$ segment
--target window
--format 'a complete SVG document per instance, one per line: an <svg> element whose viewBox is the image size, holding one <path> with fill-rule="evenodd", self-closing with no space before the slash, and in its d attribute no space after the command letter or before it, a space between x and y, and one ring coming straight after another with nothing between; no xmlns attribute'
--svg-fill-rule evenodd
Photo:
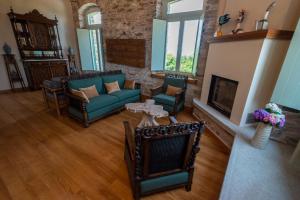
<svg viewBox="0 0 300 200"><path fill-rule="evenodd" d="M102 71L103 69L103 63L102 48L101 29L101 13L96 11L97 12L92 12L88 14L87 15L87 27L89 30L89 34L91 50L93 65L93 69L95 70Z"/></svg>
<svg viewBox="0 0 300 200"><path fill-rule="evenodd" d="M83 70L93 70L102 71L104 70L103 63L103 52L102 50L103 48L101 30L101 13L100 13L98 8L96 7L92 7L86 11L84 17L85 15L85 27L82 29L78 29L77 31L78 41L80 53L81 66Z"/></svg>
<svg viewBox="0 0 300 200"><path fill-rule="evenodd" d="M93 12L87 15L88 26L89 25L95 25L99 24L97 25L101 24L101 13L99 12Z"/></svg>
<svg viewBox="0 0 300 200"><path fill-rule="evenodd" d="M196 72L200 43L203 18L202 15L203 0L184 0L178 1L166 1L167 5L165 9L166 17L165 23L161 20L154 20L153 25L152 54L152 71L160 70L192 74ZM161 44L162 43L166 44L163 47ZM156 45L160 44L160 46Z"/></svg>
<svg viewBox="0 0 300 200"><path fill-rule="evenodd" d="M172 1L168 3L168 14L178 13L187 12L193 11L202 10L203 6L203 0L181 0L177 1Z"/></svg>

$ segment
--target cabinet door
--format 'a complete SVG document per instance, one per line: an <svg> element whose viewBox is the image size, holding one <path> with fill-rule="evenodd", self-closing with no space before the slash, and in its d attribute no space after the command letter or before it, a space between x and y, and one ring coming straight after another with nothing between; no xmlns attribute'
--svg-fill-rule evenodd
<svg viewBox="0 0 300 200"><path fill-rule="evenodd" d="M66 76L68 75L68 71L66 62L60 61L62 62L52 62L49 64L52 76L53 77Z"/></svg>
<svg viewBox="0 0 300 200"><path fill-rule="evenodd" d="M51 79L51 73L49 69L48 64L44 62L35 62L30 64L30 73L32 81L32 89L39 89L41 84L42 84L44 80L48 80Z"/></svg>

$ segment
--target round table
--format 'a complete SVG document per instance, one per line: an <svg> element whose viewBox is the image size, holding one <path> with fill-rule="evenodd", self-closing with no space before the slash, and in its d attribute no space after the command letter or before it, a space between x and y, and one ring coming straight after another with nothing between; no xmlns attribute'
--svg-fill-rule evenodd
<svg viewBox="0 0 300 200"><path fill-rule="evenodd" d="M167 117L169 115L167 111L163 110L163 106L151 104L149 103L129 103L125 105L125 108L130 111L136 113L143 113L143 117L141 121L138 126L140 128L148 126L156 126L160 125L156 122L155 118Z"/></svg>

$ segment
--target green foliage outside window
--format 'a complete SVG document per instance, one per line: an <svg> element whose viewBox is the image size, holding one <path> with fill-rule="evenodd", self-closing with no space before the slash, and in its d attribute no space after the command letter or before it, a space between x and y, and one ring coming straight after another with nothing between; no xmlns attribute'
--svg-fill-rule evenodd
<svg viewBox="0 0 300 200"><path fill-rule="evenodd" d="M182 56L181 59L180 64L181 64L180 68L180 72L188 73L192 73L193 71L193 63L194 57L192 56ZM175 56L171 54L167 54L166 59L166 64L165 69L169 71L176 71L176 58Z"/></svg>

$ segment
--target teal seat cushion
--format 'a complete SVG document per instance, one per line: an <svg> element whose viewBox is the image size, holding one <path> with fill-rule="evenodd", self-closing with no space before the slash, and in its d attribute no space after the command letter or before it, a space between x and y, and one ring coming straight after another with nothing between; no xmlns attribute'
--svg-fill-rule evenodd
<svg viewBox="0 0 300 200"><path fill-rule="evenodd" d="M89 103L87 104L86 109L87 107L87 112L91 112L111 105L118 102L120 100L116 97L111 95L102 94L99 96L91 98Z"/></svg>
<svg viewBox="0 0 300 200"><path fill-rule="evenodd" d="M103 82L101 77L93 77L95 78L91 78L76 80L72 80L68 82L68 87L72 89L79 90L79 88L84 88L89 87L93 85L95 85L98 92L98 93L103 94L105 90L104 90L103 86Z"/></svg>
<svg viewBox="0 0 300 200"><path fill-rule="evenodd" d="M120 108L120 107L119 103L114 103L109 106L103 107L102 108L88 113L88 120L94 120L94 119L102 117L107 115L115 110L115 109Z"/></svg>
<svg viewBox="0 0 300 200"><path fill-rule="evenodd" d="M156 104L163 104L171 106L174 106L175 104L175 97L173 96L169 96L165 94L159 94L153 97L154 101L155 99Z"/></svg>
<svg viewBox="0 0 300 200"><path fill-rule="evenodd" d="M150 192L157 189L170 186L181 184L185 184L188 183L188 176L189 178L188 172L180 172L182 173L178 173L170 175L157 178L149 179L151 180L146 180L141 182L141 192L144 193Z"/></svg>
<svg viewBox="0 0 300 200"><path fill-rule="evenodd" d="M121 89L124 88L125 78L125 74L118 74L114 75L106 75L102 77L104 83L109 83L113 82L118 81L119 86Z"/></svg>
<svg viewBox="0 0 300 200"><path fill-rule="evenodd" d="M163 109L171 113L172 112L174 111L174 106L170 106L165 104L161 105L163 106ZM175 112L178 112L183 110L184 108L184 102L182 102L184 101L180 102L176 108Z"/></svg>
<svg viewBox="0 0 300 200"><path fill-rule="evenodd" d="M139 96L140 94L140 89L136 89L130 90L125 89L109 94L111 95L119 98L119 100L124 100L132 97Z"/></svg>

